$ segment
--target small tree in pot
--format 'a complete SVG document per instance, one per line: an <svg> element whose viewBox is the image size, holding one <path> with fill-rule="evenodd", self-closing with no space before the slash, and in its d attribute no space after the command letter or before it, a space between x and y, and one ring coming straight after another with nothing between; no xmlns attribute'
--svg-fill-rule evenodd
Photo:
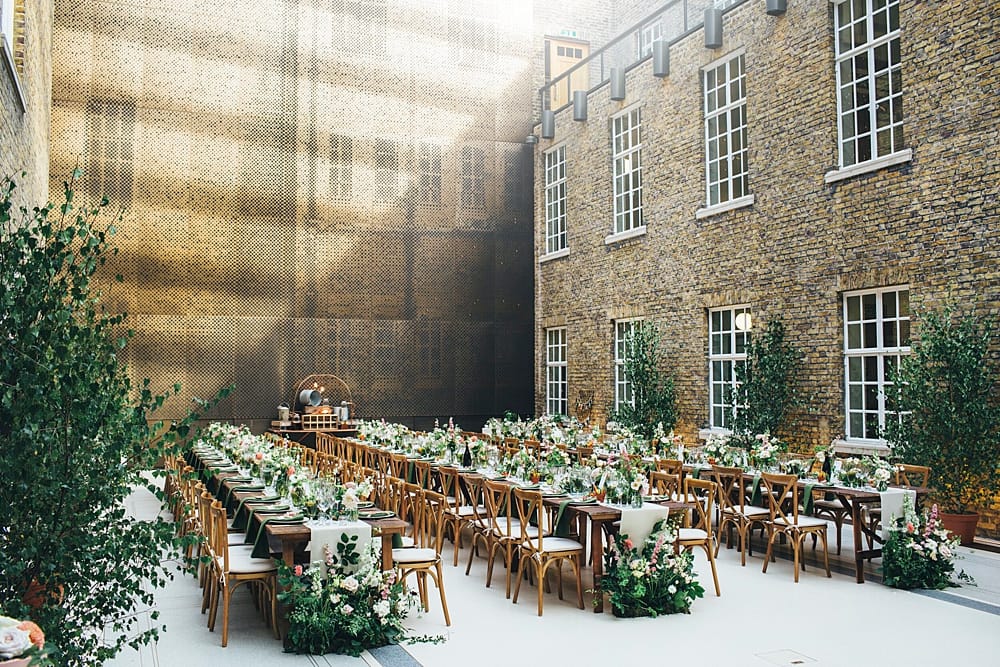
<svg viewBox="0 0 1000 667"><path fill-rule="evenodd" d="M896 407L903 418L888 422L885 436L900 462L930 466L933 496L944 512L954 514L975 514L976 509L988 506L1000 489L1000 405L993 387L998 365L988 355L994 336L993 321L979 321L970 315L959 316L951 304L940 311L922 313L919 340L914 343L912 355L904 358L891 377ZM975 524L962 543L971 544Z"/></svg>

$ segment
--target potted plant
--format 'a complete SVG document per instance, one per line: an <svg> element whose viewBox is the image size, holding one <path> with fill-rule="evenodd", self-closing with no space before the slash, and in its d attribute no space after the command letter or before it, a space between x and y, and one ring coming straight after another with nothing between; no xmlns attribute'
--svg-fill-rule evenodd
<svg viewBox="0 0 1000 667"><path fill-rule="evenodd" d="M912 354L904 358L890 377L894 388L895 408L904 417L888 422L885 434L895 458L904 463L929 466L934 499L942 510L942 521L946 527L962 535L962 544L972 544L978 519L977 508L987 507L1000 489L1000 404L994 390L994 379L1000 369L989 353L994 337L993 322L968 315L959 316L951 304L938 311L929 311L921 315L919 340L914 341Z"/></svg>

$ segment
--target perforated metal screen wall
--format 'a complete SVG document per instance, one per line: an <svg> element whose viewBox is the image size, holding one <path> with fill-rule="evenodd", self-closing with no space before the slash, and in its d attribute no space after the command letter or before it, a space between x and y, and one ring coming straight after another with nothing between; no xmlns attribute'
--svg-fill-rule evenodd
<svg viewBox="0 0 1000 667"><path fill-rule="evenodd" d="M508 409L532 410L531 148L523 143L531 127L530 2L357 0L55 1L51 172L54 198L77 162L87 173L81 185L92 198L102 193L127 209L119 240L124 283L108 290L109 309L127 312L136 336L126 353L134 373L162 388L181 381L184 395L206 396L234 381L238 391L211 415L235 420L270 419L278 402L289 399L299 379L312 373L335 373L347 381L362 417L486 416ZM163 416L179 415L183 404L175 400Z"/></svg>

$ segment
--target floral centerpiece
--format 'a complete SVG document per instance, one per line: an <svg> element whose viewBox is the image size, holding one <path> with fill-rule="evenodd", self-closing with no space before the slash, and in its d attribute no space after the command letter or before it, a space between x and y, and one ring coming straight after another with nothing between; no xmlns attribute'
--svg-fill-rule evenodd
<svg viewBox="0 0 1000 667"><path fill-rule="evenodd" d="M709 464L730 467L742 467L746 462L746 452L743 448L730 445L728 436L712 433L707 439L706 444L702 449L702 453Z"/></svg>
<svg viewBox="0 0 1000 667"><path fill-rule="evenodd" d="M676 435L672 429L668 432L661 421L659 422L654 430L655 451L659 456L671 459L683 459L683 439L681 435Z"/></svg>
<svg viewBox="0 0 1000 667"><path fill-rule="evenodd" d="M773 469L777 464L779 454L785 451L786 448L784 444L776 438L766 432L764 433L755 435L749 449L748 456L748 461L751 466L757 469L762 470Z"/></svg>
<svg viewBox="0 0 1000 667"><path fill-rule="evenodd" d="M846 486L856 488L863 487L871 487L881 491L886 490L894 472L893 465L881 458L871 456L866 456L861 458L853 457L839 461L839 481Z"/></svg>
<svg viewBox="0 0 1000 667"><path fill-rule="evenodd" d="M929 513L919 514L915 511L912 500L907 496L904 500L903 517L896 517L895 524L889 527L890 532L883 549L882 571L884 584L903 589L923 588L928 589L942 589L951 585L951 576L954 572L954 561L958 554L959 540L941 527L938 515L938 506L934 504ZM958 578L969 579L962 572Z"/></svg>
<svg viewBox="0 0 1000 667"><path fill-rule="evenodd" d="M19 620L5 616L0 616L0 661L0 665L20 666L33 665L48 665L52 664L48 658L49 652L45 647L45 635L41 628L30 620Z"/></svg>
<svg viewBox="0 0 1000 667"><path fill-rule="evenodd" d="M621 458L610 458L605 465L599 465L603 462L598 460L598 466L593 470L594 488L603 493L606 501L614 503L642 505L642 495L648 492L648 474L646 469L637 464L637 460L631 457L626 456Z"/></svg>
<svg viewBox="0 0 1000 667"><path fill-rule="evenodd" d="M291 605L289 616L289 629L285 644L285 651L303 654L337 653L358 656L366 649L398 643L408 637L403 621L418 604L393 571L382 572L376 546L373 541L368 548L357 550L357 536L344 536L336 546L336 555L327 547L324 553L328 573L324 578L317 563L310 567L279 565L279 581L286 590L278 595L280 600ZM436 641L436 638L420 637L409 641Z"/></svg>
<svg viewBox="0 0 1000 667"><path fill-rule="evenodd" d="M613 613L620 617L656 616L665 614L688 613L693 600L704 595L704 590L693 573L693 552L685 550L675 554L673 545L677 538L677 532L668 521L659 521L644 544L636 545L626 536L615 536L604 553L605 573L599 584L599 592L608 594Z"/></svg>

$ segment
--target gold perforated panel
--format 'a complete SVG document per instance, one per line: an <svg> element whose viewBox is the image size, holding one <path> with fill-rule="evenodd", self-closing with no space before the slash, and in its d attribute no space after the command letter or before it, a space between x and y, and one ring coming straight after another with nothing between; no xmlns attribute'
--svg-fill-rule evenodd
<svg viewBox="0 0 1000 667"><path fill-rule="evenodd" d="M52 161L53 193L79 159L87 174L81 185L93 199L102 194L127 210L120 237L122 284L109 289L107 302L114 311L126 311L137 336L125 353L136 378L149 377L161 388L180 381L188 393L205 397L234 381L238 393L214 410L214 418L269 419L303 376L333 372L348 381L362 417L488 416L506 409L532 410L531 148L522 142L531 129L530 2L362 0L237 0L160 2L113 0L96 3L56 0L53 66ZM177 399L164 416L177 416L183 406Z"/></svg>

